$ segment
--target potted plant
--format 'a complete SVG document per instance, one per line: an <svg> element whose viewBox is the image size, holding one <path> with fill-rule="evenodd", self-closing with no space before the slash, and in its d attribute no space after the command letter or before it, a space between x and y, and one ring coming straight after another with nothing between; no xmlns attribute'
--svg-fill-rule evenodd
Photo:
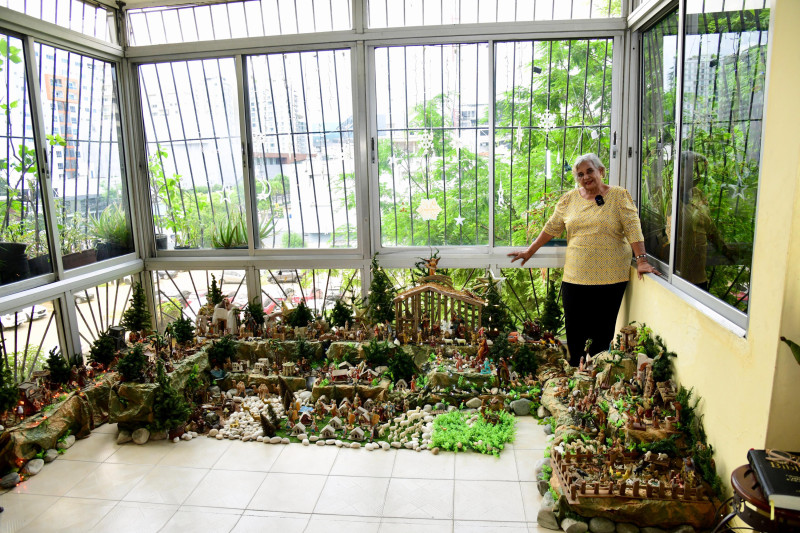
<svg viewBox="0 0 800 533"><path fill-rule="evenodd" d="M23 234L21 225L10 224L0 229L0 278L3 284L12 283L27 278L30 274L26 249L28 245L22 241Z"/></svg>
<svg viewBox="0 0 800 533"><path fill-rule="evenodd" d="M227 249L234 248L242 248L247 246L247 237L246 226L241 215L236 215L221 220L215 225L212 237L212 244L214 248L223 248Z"/></svg>
<svg viewBox="0 0 800 533"><path fill-rule="evenodd" d="M83 217L80 213L75 213L67 220L65 211L62 215L62 222L58 225L61 243L62 262L65 269L70 269L96 262L97 258L97 251L93 248L87 248L86 229Z"/></svg>
<svg viewBox="0 0 800 533"><path fill-rule="evenodd" d="M106 207L99 216L91 218L91 229L92 237L96 240L97 260L102 260L122 255L131 251L131 234L125 211L119 204L113 204Z"/></svg>

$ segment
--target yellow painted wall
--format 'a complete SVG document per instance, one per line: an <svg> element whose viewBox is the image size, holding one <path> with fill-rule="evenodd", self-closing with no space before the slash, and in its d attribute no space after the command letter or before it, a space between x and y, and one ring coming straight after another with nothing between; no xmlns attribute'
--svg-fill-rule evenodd
<svg viewBox="0 0 800 533"><path fill-rule="evenodd" d="M703 397L701 406L710 443L715 447L719 474L728 483L732 470L745 463L747 449L770 446L800 450L800 369L778 336L785 335L800 340L800 150L800 0L773 0L771 4L771 44L769 56L764 140L751 285L750 320L746 337L739 336L712 319L708 314L655 279L636 280L634 272L620 314L619 325L634 320L645 323L663 337L669 348L679 354L675 362L678 381Z"/></svg>

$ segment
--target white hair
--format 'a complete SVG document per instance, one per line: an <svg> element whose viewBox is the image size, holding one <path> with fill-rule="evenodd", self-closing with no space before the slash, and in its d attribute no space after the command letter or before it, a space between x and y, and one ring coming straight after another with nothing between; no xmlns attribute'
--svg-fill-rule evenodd
<svg viewBox="0 0 800 533"><path fill-rule="evenodd" d="M605 166L597 155L593 153L587 153L578 157L575 161L572 168L574 178L577 184L577 167L586 162L590 163L595 167L600 170L605 174L606 168Z"/></svg>

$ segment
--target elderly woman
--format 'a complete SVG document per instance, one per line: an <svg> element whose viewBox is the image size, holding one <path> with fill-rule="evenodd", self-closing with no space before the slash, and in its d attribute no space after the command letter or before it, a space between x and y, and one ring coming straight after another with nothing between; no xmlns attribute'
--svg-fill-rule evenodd
<svg viewBox="0 0 800 533"><path fill-rule="evenodd" d="M606 168L595 154L590 153L578 157L573 167L577 188L563 195L543 230L527 250L509 253L513 262L519 259L523 265L547 242L567 231L567 247L562 288L562 296L565 313L566 332L571 366L578 366L588 339L593 340L588 353L595 354L608 348L614 334L617 315L630 275L631 248L635 256L639 280L644 273L657 273L647 260L638 213L627 190L621 187L609 186L603 182Z"/></svg>

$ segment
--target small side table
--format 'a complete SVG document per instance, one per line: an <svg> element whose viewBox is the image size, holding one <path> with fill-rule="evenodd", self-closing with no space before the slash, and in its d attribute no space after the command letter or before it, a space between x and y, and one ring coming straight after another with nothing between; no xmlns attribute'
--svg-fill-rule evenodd
<svg viewBox="0 0 800 533"><path fill-rule="evenodd" d="M719 522L712 533L722 532L729 521L736 517L754 529L766 533L787 533L800 532L800 512L791 510L775 508L775 520L770 520L770 506L761 489L749 465L742 465L734 470L731 476L731 482L733 493L732 511Z"/></svg>

